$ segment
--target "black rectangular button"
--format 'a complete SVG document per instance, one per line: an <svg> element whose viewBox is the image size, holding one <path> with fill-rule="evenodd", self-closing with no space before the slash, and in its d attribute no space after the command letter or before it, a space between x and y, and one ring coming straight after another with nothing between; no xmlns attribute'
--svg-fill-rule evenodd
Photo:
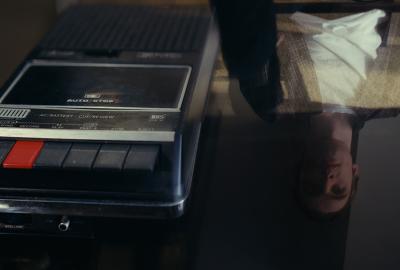
<svg viewBox="0 0 400 270"><path fill-rule="evenodd" d="M94 169L117 170L122 170L124 162L129 150L130 146L122 144L105 144L101 146L101 147L94 163L93 167Z"/></svg>
<svg viewBox="0 0 400 270"><path fill-rule="evenodd" d="M80 143L74 143L71 148L63 164L63 167L69 169L81 169L90 170L100 147L100 144L94 144L86 143L88 144Z"/></svg>
<svg viewBox="0 0 400 270"><path fill-rule="evenodd" d="M153 172L158 159L159 151L159 145L132 145L127 157L126 158L124 166L124 170L135 170L149 172Z"/></svg>
<svg viewBox="0 0 400 270"><path fill-rule="evenodd" d="M0 165L1 165L7 156L11 149L15 143L14 141L0 141Z"/></svg>
<svg viewBox="0 0 400 270"><path fill-rule="evenodd" d="M72 143L49 142L46 142L43 147L39 155L34 164L34 168L61 168L64 161L72 145Z"/></svg>

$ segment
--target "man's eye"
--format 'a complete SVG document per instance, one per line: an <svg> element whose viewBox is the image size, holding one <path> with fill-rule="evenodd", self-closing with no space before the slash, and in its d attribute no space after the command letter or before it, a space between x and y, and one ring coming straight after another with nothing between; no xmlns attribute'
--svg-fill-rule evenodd
<svg viewBox="0 0 400 270"><path fill-rule="evenodd" d="M323 191L322 189L322 185L317 181L313 180L315 181L311 181L306 184L304 190L306 195L309 196L316 196L320 195Z"/></svg>

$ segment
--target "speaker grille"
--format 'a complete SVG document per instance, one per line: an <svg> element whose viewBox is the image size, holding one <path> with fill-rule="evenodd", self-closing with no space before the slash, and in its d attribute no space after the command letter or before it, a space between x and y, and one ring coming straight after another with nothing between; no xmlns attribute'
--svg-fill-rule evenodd
<svg viewBox="0 0 400 270"><path fill-rule="evenodd" d="M44 39L39 46L43 49L96 51L100 50L120 50L161 52L194 51L200 50L206 33L210 17L207 8L190 8L184 7L168 8L121 6L89 6L76 7L69 10L62 16L56 26Z"/></svg>

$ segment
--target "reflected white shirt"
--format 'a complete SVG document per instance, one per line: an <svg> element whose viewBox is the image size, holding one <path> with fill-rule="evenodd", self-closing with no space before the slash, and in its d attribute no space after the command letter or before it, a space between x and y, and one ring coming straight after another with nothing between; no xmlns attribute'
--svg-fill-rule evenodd
<svg viewBox="0 0 400 270"><path fill-rule="evenodd" d="M306 37L307 46L313 63L318 82L322 103L327 105L324 111L353 113L351 109L346 108L346 100L354 98L362 80L367 80L369 62L377 58L377 50L382 42L376 28L381 18L385 17L385 11L375 9L368 12L361 13L332 20L327 20L314 16L303 13L297 12L292 15L291 19L311 34Z"/></svg>

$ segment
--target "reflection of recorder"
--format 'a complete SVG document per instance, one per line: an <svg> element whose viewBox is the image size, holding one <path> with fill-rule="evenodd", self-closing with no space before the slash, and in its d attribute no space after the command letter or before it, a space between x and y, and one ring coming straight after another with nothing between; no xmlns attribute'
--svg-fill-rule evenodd
<svg viewBox="0 0 400 270"><path fill-rule="evenodd" d="M2 221L3 216L28 217L20 214L42 214L50 219L58 219L67 216L142 217L162 218L176 217L182 214L190 190L197 146L206 97L218 47L218 37L208 10L196 7L173 8L106 6L82 6L68 10L52 30L19 68L3 89L0 98L0 213L0 224L7 224L7 218ZM23 224L25 230L34 229L35 223ZM2 227L10 229L21 228L17 226Z"/></svg>

